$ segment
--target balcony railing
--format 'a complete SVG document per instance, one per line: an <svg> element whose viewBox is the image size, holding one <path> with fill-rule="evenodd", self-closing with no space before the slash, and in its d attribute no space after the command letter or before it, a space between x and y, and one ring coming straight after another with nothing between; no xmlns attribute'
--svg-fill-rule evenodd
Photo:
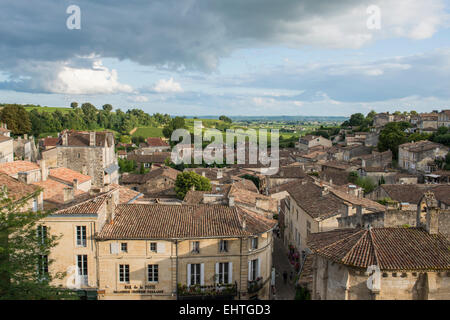
<svg viewBox="0 0 450 320"><path fill-rule="evenodd" d="M219 300L228 299L226 300L233 299L237 294L237 284L236 282L233 284L226 284L204 285L193 285L189 287L185 285L178 284L178 299L182 300L195 299L207 300L212 299L221 299Z"/></svg>
<svg viewBox="0 0 450 320"><path fill-rule="evenodd" d="M263 287L264 283L262 278L260 277L255 280L252 280L248 281L248 293L254 293L258 291Z"/></svg>

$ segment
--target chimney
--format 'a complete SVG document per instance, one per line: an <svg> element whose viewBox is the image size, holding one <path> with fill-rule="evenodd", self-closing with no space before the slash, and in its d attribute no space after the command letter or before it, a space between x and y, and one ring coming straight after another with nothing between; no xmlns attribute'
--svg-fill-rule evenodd
<svg viewBox="0 0 450 320"><path fill-rule="evenodd" d="M65 188L64 187L64 191L63 198L64 204L66 204L72 202L74 199L74 189L69 187Z"/></svg>
<svg viewBox="0 0 450 320"><path fill-rule="evenodd" d="M73 189L76 190L78 189L78 179L73 179Z"/></svg>
<svg viewBox="0 0 450 320"><path fill-rule="evenodd" d="M64 146L68 146L68 136L67 132L64 132L62 136L62 145Z"/></svg>
<svg viewBox="0 0 450 320"><path fill-rule="evenodd" d="M223 178L223 173L221 169L220 168L217 172L217 179L219 179Z"/></svg>
<svg viewBox="0 0 450 320"><path fill-rule="evenodd" d="M96 133L94 132L89 132L89 146L95 146L96 144Z"/></svg>
<svg viewBox="0 0 450 320"><path fill-rule="evenodd" d="M48 177L48 170L46 166L46 162L44 159L40 161L41 177L41 181L46 181Z"/></svg>
<svg viewBox="0 0 450 320"><path fill-rule="evenodd" d="M24 140L28 140L28 135L26 134L24 134Z"/></svg>
<svg viewBox="0 0 450 320"><path fill-rule="evenodd" d="M205 177L206 177L206 175L205 171L202 171L202 176Z"/></svg>
<svg viewBox="0 0 450 320"><path fill-rule="evenodd" d="M329 192L328 188L325 186L324 186L322 190L321 195L324 196L328 194Z"/></svg>
<svg viewBox="0 0 450 320"><path fill-rule="evenodd" d="M245 216L243 217L242 226L243 230L246 230L246 221Z"/></svg>
<svg viewBox="0 0 450 320"><path fill-rule="evenodd" d="M228 203L229 207L234 207L235 203L235 199L234 196L230 196L228 200Z"/></svg>
<svg viewBox="0 0 450 320"><path fill-rule="evenodd" d="M417 212L417 220L416 225L419 227L424 227L426 231L430 234L439 234L439 217L440 209L438 205L437 201L433 192L429 191L424 194L424 195L418 205ZM426 209L425 217L422 216L422 210L421 210L423 202L425 202L425 211Z"/></svg>

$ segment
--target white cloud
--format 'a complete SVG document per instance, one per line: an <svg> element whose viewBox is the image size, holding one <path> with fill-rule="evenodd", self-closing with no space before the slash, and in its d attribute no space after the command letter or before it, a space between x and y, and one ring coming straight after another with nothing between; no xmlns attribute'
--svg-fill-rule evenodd
<svg viewBox="0 0 450 320"><path fill-rule="evenodd" d="M101 60L95 60L93 63L92 68L84 68L80 69L67 66L62 67L57 74L56 79L47 83L48 91L53 93L74 94L110 94L120 92L132 92L133 90L131 86L125 84L121 84L118 80L118 76L117 71L113 69L111 70L103 66Z"/></svg>
<svg viewBox="0 0 450 320"><path fill-rule="evenodd" d="M183 92L183 90L180 84L174 81L172 77L168 80L162 79L158 81L154 87L153 88L154 92L161 93L176 93Z"/></svg>
<svg viewBox="0 0 450 320"><path fill-rule="evenodd" d="M147 102L149 101L148 97L140 95L136 96L128 96L127 99L128 101L140 103Z"/></svg>

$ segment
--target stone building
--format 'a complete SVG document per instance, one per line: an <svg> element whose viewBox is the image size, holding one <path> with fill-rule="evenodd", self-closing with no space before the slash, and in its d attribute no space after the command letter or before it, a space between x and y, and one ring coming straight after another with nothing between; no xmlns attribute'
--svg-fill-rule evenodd
<svg viewBox="0 0 450 320"><path fill-rule="evenodd" d="M144 154L142 151L136 150L134 152L127 155L127 159L129 160L133 160L135 161L138 168L142 166L145 168L151 168L155 166L156 165L161 165L165 164L165 162L168 158L170 161L171 153L169 152L155 152L151 154Z"/></svg>
<svg viewBox="0 0 450 320"><path fill-rule="evenodd" d="M344 229L321 233L311 234L308 240L308 245L311 249L313 258L312 267L313 272L311 293L312 299L321 300L444 300L450 299L450 241L439 231L439 209L433 195L430 193L423 196L425 212L418 211L416 218L417 227L411 228L391 227L360 229Z"/></svg>
<svg viewBox="0 0 450 320"><path fill-rule="evenodd" d="M378 152L374 151L370 154L360 156L359 158L362 160L361 167L379 167L384 168L391 167L392 163L392 151L388 150L389 151L382 152Z"/></svg>
<svg viewBox="0 0 450 320"><path fill-rule="evenodd" d="M39 157L39 151L35 143L34 137L33 136L29 137L26 133L23 137L19 137L15 139L13 144L14 146L14 154L16 159L21 160L32 161L36 161Z"/></svg>
<svg viewBox="0 0 450 320"><path fill-rule="evenodd" d="M285 229L284 233L285 237L284 240L285 244L292 244L299 252L307 249L306 241L309 234L315 232L322 232L338 228L338 218L344 216L350 216L359 213L376 212L385 210L384 206L371 200L356 196L354 192L336 188L326 185L319 185L315 183L304 181L291 186L286 190L288 195L285 199L285 204L286 208L284 216L285 225L280 227Z"/></svg>
<svg viewBox="0 0 450 320"><path fill-rule="evenodd" d="M101 188L106 185L113 183L118 183L119 174L118 171L119 167L115 153L114 133L110 132L88 132L64 131L61 135L61 144L56 145L57 153L57 166L71 169L92 177L92 185L97 188Z"/></svg>
<svg viewBox="0 0 450 320"><path fill-rule="evenodd" d="M10 137L5 135L0 135L0 163L10 162L14 161L14 155L13 138Z"/></svg>
<svg viewBox="0 0 450 320"><path fill-rule="evenodd" d="M419 119L417 123L417 128L418 128L420 132L432 132L437 130L438 126L438 115L437 111L432 113L423 113L419 114Z"/></svg>
<svg viewBox="0 0 450 320"><path fill-rule="evenodd" d="M416 172L428 173L432 171L435 167L434 160L441 158L445 158L445 157L449 151L449 148L441 144L440 144L426 140L422 140L424 141L412 142L403 144L399 146L399 150L398 163L401 168L415 173Z"/></svg>
<svg viewBox="0 0 450 320"><path fill-rule="evenodd" d="M179 206L157 205L118 205L112 222L106 225L97 237L99 260L99 299L189 299L200 296L207 299L209 294L216 292L209 298L246 299L257 298L267 300L270 296L270 283L272 266L271 253L273 244L272 230L276 223L251 212L236 208L218 205L187 205ZM133 227L133 221L139 221L139 228Z"/></svg>
<svg viewBox="0 0 450 320"><path fill-rule="evenodd" d="M32 194L36 193L37 194L26 201L24 205L19 209L22 211L31 211L35 212L39 210L43 210L43 193L39 191L39 187L37 186L27 184L24 182L10 176L4 173L0 172L0 184L2 195L0 195L9 199L14 203L19 201L24 198L28 197Z"/></svg>
<svg viewBox="0 0 450 320"><path fill-rule="evenodd" d="M438 115L438 122L437 127L450 127L450 110L442 110Z"/></svg>
<svg viewBox="0 0 450 320"><path fill-rule="evenodd" d="M307 135L303 137L300 137L298 142L296 144L296 148L300 150L307 151L311 148L317 146L331 147L332 145L332 141L321 136Z"/></svg>
<svg viewBox="0 0 450 320"><path fill-rule="evenodd" d="M41 225L46 227L50 234L62 234L62 238L48 257L56 262L50 266L49 272L68 272L66 278L55 280L54 284L66 287L73 284L73 278L78 281L78 288L102 299L183 299L201 296L205 298L211 297L233 299L269 299L272 264L271 256L273 246L272 231L277 222L250 211L236 207L220 205L194 205L132 204L137 197L126 192L127 198L123 200L119 187L115 187L111 190L97 195L87 200L66 206L42 220ZM76 266L78 266L78 276L72 276Z"/></svg>
<svg viewBox="0 0 450 320"><path fill-rule="evenodd" d="M121 177L120 181L122 185L144 194L146 197L155 198L176 197L175 188L175 183L177 176L181 172L172 168L163 166L156 168L145 174L140 174L124 173Z"/></svg>
<svg viewBox="0 0 450 320"><path fill-rule="evenodd" d="M394 202L399 207L409 208L412 210L416 210L424 193L431 190L435 195L440 208L445 209L450 208L450 184L444 184L433 185L427 184L382 184L366 195L366 197L375 201L383 200L387 199Z"/></svg>
<svg viewBox="0 0 450 320"><path fill-rule="evenodd" d="M139 145L139 149L137 151L144 155L151 154L155 152L159 152L170 151L170 145L160 137L151 137L147 138L146 142L142 143Z"/></svg>

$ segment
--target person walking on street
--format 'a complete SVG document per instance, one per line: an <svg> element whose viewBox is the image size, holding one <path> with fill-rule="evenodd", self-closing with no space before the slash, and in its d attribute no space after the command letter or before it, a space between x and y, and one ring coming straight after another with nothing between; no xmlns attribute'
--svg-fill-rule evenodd
<svg viewBox="0 0 450 320"><path fill-rule="evenodd" d="M283 278L285 285L287 282L287 280L288 274L286 270L283 272Z"/></svg>
<svg viewBox="0 0 450 320"><path fill-rule="evenodd" d="M290 281L292 284L293 276L293 271L291 271L290 274L289 279L290 277Z"/></svg>

